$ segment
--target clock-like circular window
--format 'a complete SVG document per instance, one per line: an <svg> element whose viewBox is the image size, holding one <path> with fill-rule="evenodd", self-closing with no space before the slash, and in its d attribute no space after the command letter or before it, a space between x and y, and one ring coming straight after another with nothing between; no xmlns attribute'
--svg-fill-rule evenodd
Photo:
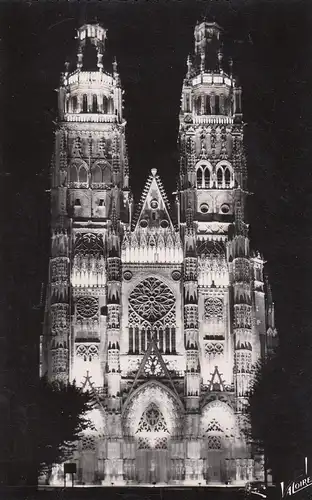
<svg viewBox="0 0 312 500"><path fill-rule="evenodd" d="M144 219L143 218L140 222L140 227L142 228L146 228L148 224L146 220Z"/></svg>
<svg viewBox="0 0 312 500"><path fill-rule="evenodd" d="M161 227L165 229L166 228L170 225L169 224L167 220L162 220L160 224Z"/></svg>
<svg viewBox="0 0 312 500"><path fill-rule="evenodd" d="M151 200L150 205L152 209L157 209L159 205L157 200L156 199L152 199L154 200Z"/></svg>
<svg viewBox="0 0 312 500"><path fill-rule="evenodd" d="M124 280L129 281L132 279L132 275L133 276L131 271L127 270L123 273Z"/></svg>
<svg viewBox="0 0 312 500"><path fill-rule="evenodd" d="M200 205L200 211L205 214L208 213L209 209L209 208L208 204L204 203Z"/></svg>
<svg viewBox="0 0 312 500"><path fill-rule="evenodd" d="M224 214L228 214L230 210L230 208L228 204L223 204L221 207L221 213Z"/></svg>
<svg viewBox="0 0 312 500"><path fill-rule="evenodd" d="M85 318L90 318L94 316L98 311L98 299L94 297L92 297L86 296L88 297L81 297L77 299L77 313L81 316Z"/></svg>

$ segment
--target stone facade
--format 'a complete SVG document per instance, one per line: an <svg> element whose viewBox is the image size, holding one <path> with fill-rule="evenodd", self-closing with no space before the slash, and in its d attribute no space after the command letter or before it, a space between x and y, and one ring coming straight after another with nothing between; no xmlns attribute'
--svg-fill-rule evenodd
<svg viewBox="0 0 312 500"><path fill-rule="evenodd" d="M171 208L156 168L150 172L140 201L135 208L130 189L121 82L115 61L110 74L102 65L107 31L98 25L84 25L78 31L78 61L75 70L67 66L59 90L59 120L55 136L55 150L52 163L51 210L52 241L45 325L42 341L41 370L52 378L74 381L94 394L96 405L92 415L96 429L82 437L77 448L78 481L87 484L240 484L263 477L262 459L245 440L242 407L253 376L253 364L271 349L276 337L273 302L263 274L264 259L251 251L245 214L247 191L247 174L243 143L241 91L231 73L231 62L224 70L219 27L214 23L203 22L195 27L195 51L187 60L187 72L182 89L179 138L180 174L176 194ZM93 49L94 66L91 71L88 56Z"/></svg>

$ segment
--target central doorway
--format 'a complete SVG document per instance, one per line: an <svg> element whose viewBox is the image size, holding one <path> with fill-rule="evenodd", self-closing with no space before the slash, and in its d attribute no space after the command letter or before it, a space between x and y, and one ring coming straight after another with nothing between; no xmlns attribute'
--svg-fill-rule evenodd
<svg viewBox="0 0 312 500"><path fill-rule="evenodd" d="M137 451L136 464L138 484L164 484L168 483L169 479L169 469L168 450L160 449L154 449L140 450Z"/></svg>

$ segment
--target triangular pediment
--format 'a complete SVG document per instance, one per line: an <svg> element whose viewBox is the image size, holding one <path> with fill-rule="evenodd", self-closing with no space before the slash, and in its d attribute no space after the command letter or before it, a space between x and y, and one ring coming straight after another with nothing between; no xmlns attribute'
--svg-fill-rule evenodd
<svg viewBox="0 0 312 500"><path fill-rule="evenodd" d="M225 390L224 386L224 382L222 379L217 366L215 366L215 369L213 373L212 372L212 377L208 385L208 387L210 391L223 391Z"/></svg>
<svg viewBox="0 0 312 500"><path fill-rule="evenodd" d="M178 394L172 380L169 372L161 354L157 346L155 336L153 336L144 355L135 378L131 387L129 395L131 394L141 380L144 379L150 380L151 379L158 379L168 382L177 396Z"/></svg>
<svg viewBox="0 0 312 500"><path fill-rule="evenodd" d="M156 169L152 169L143 191L139 205L133 220L132 227L135 230L140 228L143 229L147 228L152 229L168 229L175 230L169 213L170 207L165 191Z"/></svg>

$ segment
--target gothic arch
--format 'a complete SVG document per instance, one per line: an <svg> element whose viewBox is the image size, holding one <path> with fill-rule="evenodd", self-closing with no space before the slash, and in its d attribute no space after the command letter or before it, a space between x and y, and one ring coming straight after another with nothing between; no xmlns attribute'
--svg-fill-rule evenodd
<svg viewBox="0 0 312 500"><path fill-rule="evenodd" d="M112 173L110 165L106 162L101 161L97 161L93 163L91 170L91 180L92 184L110 184L112 181Z"/></svg>
<svg viewBox="0 0 312 500"><path fill-rule="evenodd" d="M196 178L197 188L210 188L211 186L212 170L212 166L209 162L205 161L202 161L196 164Z"/></svg>
<svg viewBox="0 0 312 500"><path fill-rule="evenodd" d="M208 433L214 429L210 429L211 423L213 421L217 422L219 428L223 433L234 436L236 428L236 419L234 411L228 404L222 401L218 400L213 401L209 402L202 408L201 427L202 434L205 435L208 431Z"/></svg>
<svg viewBox="0 0 312 500"><path fill-rule="evenodd" d="M135 389L125 403L122 412L122 424L124 434L130 436L137 436L141 420L146 411L153 403L159 410L164 420L168 435L173 436L180 433L183 423L184 408L181 401L174 392L160 382L152 380Z"/></svg>
<svg viewBox="0 0 312 500"><path fill-rule="evenodd" d="M218 162L215 168L216 169L217 177L217 186L219 187L232 188L234 187L234 172L231 163L225 160L221 160L223 161ZM222 172L222 176L221 178L221 174ZM218 175L219 173L220 177Z"/></svg>
<svg viewBox="0 0 312 500"><path fill-rule="evenodd" d="M70 163L70 164L68 168L68 179L70 183L79 183L84 182L84 183L88 182L88 169L87 164L83 161L75 160Z"/></svg>

